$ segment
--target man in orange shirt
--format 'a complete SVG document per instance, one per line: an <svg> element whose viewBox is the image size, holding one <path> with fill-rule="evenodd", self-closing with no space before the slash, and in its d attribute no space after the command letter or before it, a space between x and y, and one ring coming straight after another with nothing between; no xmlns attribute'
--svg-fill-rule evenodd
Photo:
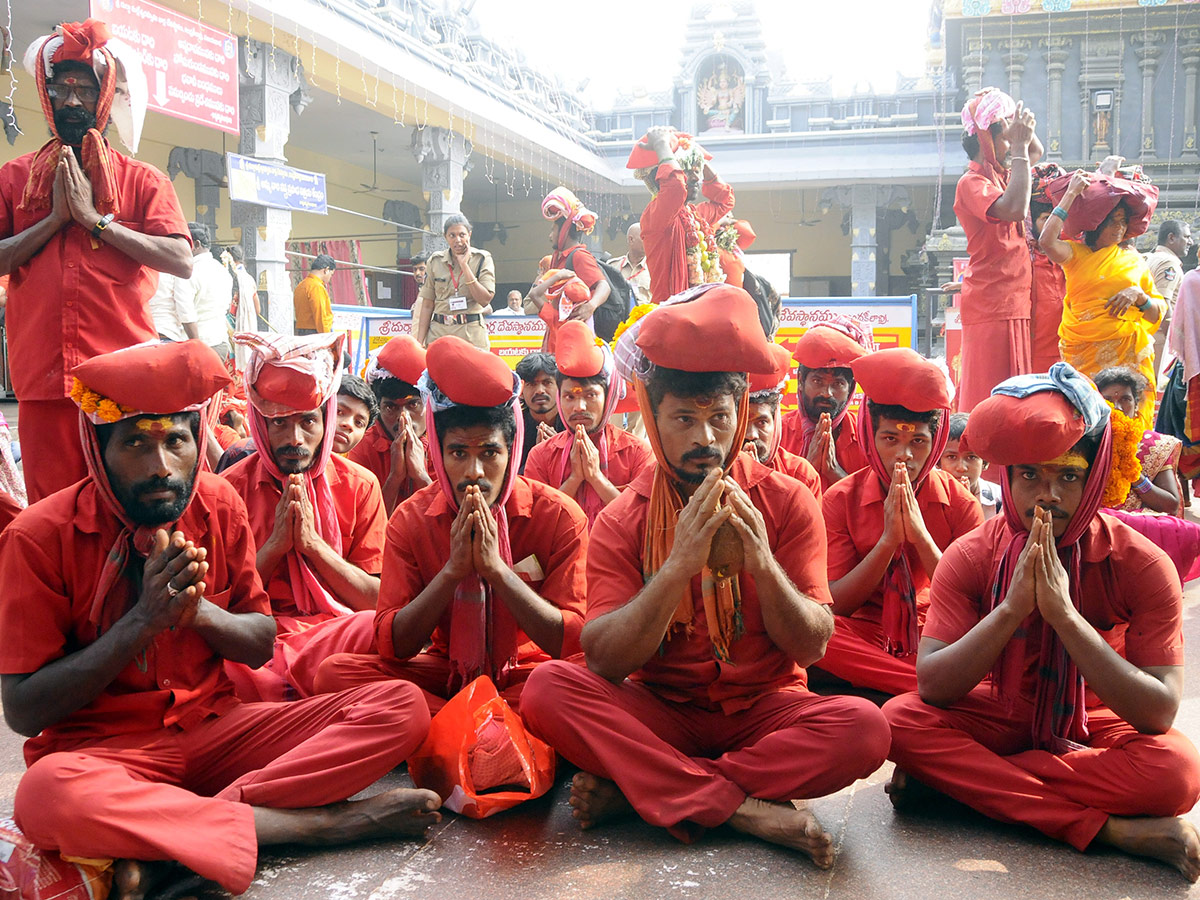
<svg viewBox="0 0 1200 900"><path fill-rule="evenodd" d="M245 375L251 433L259 451L221 473L245 500L257 548L256 565L270 597L278 629L274 659L261 670L231 668L241 696L248 699L279 699L312 695L317 664L335 652L366 652L372 645L372 622L379 589L385 517L379 484L369 471L333 452L337 390L341 372L342 334L292 338L241 332L235 339L253 350Z"/></svg>
<svg viewBox="0 0 1200 900"><path fill-rule="evenodd" d="M270 657L275 624L253 560L254 546L242 501L228 482L201 469L209 401L230 380L214 351L196 341L135 347L92 358L74 369L83 414L80 427L89 476L25 511L0 535L0 629L0 689L6 721L24 736L28 769L15 792L14 819L38 848L75 857L115 859L112 898L142 897L159 889L171 869L156 863L172 859L237 895L249 889L261 846L280 843L328 844L422 832L438 820L439 797L428 791L397 790L348 804L340 802L376 781L417 748L428 730L428 714L418 692L404 685L379 685L293 704L240 704L221 663L230 659L257 666Z"/></svg>
<svg viewBox="0 0 1200 900"><path fill-rule="evenodd" d="M630 808L686 842L721 824L806 853L822 868L833 865L833 841L809 809L792 801L828 794L875 770L891 741L877 708L862 698L818 696L807 691L802 667L820 658L833 625L824 567L824 531L818 504L808 491L741 452L746 420L746 372L772 367L753 301L745 291L718 283L687 291L647 315L617 343L622 375L634 382L656 462L601 514L593 530L588 563L588 619L582 636L587 667L552 660L533 672L522 700L529 727L584 771L574 778L570 803L585 829Z"/></svg>
<svg viewBox="0 0 1200 900"><path fill-rule="evenodd" d="M319 254L312 262L308 275L298 283L293 295L294 305L295 331L296 335L308 335L331 332L333 328L332 302L328 289L336 267L335 261L327 254Z"/></svg>
<svg viewBox="0 0 1200 900"><path fill-rule="evenodd" d="M428 462L425 409L416 385L425 367L426 350L410 335L400 335L389 340L368 364L365 376L378 402L379 417L355 450L348 455L349 459L369 469L379 481L386 510L389 516L399 504L421 488L432 483L431 467Z"/></svg>
<svg viewBox="0 0 1200 900"><path fill-rule="evenodd" d="M973 410L965 432L972 448L1002 467L1003 512L947 550L935 574L928 618L919 653L919 691L894 698L883 707L894 733L890 755L897 766L888 790L898 810L937 790L999 821L1027 824L1082 851L1098 843L1175 865L1190 882L1200 877L1200 833L1183 817L1200 798L1200 756L1188 738L1172 727L1183 693L1182 591L1176 569L1164 551L1100 508L1114 468L1111 414L1092 384L1065 364L1054 374L1010 378Z"/></svg>
<svg viewBox="0 0 1200 900"><path fill-rule="evenodd" d="M744 449L753 454L757 461L804 484L820 502L823 489L821 479L815 468L805 459L782 448L779 407L790 373L791 356L781 344L770 344L770 352L775 363L775 371L764 374L750 374L748 387L749 401Z"/></svg>
<svg viewBox="0 0 1200 900"><path fill-rule="evenodd" d="M189 232L171 181L158 169L117 152L103 135L110 121L117 125L122 141L135 153L142 122L130 102L130 80L140 67L139 54L122 45L108 46L109 32L105 23L90 18L83 23L62 23L53 34L38 39L26 54L52 138L40 150L20 156L0 166L0 275L9 275L6 327L13 388L19 400L24 474L31 503L83 478L87 471L78 436L77 408L68 397L71 368L89 358L158 337L148 305L157 283L156 271L187 279L193 271Z"/></svg>
<svg viewBox="0 0 1200 900"><path fill-rule="evenodd" d="M625 383L617 374L611 351L605 344L597 345L596 334L583 322L569 321L560 325L556 347L558 411L567 429L536 446L527 458L524 477L556 487L577 501L587 516L590 529L601 511L614 500L642 469L651 464L652 455L648 444L610 422L614 408L624 395Z"/></svg>
<svg viewBox="0 0 1200 900"><path fill-rule="evenodd" d="M785 450L805 458L817 469L825 489L866 465L866 457L860 445L856 419L849 414L849 404L855 390L855 381L850 366L853 361L875 348L869 332L855 320L847 318L812 326L798 340L792 355L797 362L797 375L799 408L783 417L781 445Z"/></svg>
<svg viewBox="0 0 1200 900"><path fill-rule="evenodd" d="M434 340L427 351L427 370L420 385L434 427L427 433L437 481L401 503L388 524L381 593L375 620L376 653L342 653L324 661L317 676L318 691L338 690L379 680L400 679L418 684L435 714L459 689L482 674L490 677L503 697L516 708L529 673L547 660L578 654L584 607L584 565L587 543L586 519L576 503L554 489L516 474L521 440L518 378L499 357L451 335Z"/></svg>
<svg viewBox="0 0 1200 900"><path fill-rule="evenodd" d="M938 466L948 435L949 389L944 371L908 348L893 348L856 359L852 369L867 398L858 421L870 465L838 482L825 493L823 508L828 535L828 573L835 614L835 630L819 668L857 686L894 694L916 689L915 655L928 601L928 586L942 553L953 541L984 522L980 504L966 487Z"/></svg>

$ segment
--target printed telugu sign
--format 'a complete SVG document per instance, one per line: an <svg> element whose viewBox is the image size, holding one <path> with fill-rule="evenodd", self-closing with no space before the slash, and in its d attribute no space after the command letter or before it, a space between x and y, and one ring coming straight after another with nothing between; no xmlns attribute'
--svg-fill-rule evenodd
<svg viewBox="0 0 1200 900"><path fill-rule="evenodd" d="M231 153L226 153L230 199L300 212L327 214L327 204L325 175L294 168L284 165Z"/></svg>
<svg viewBox="0 0 1200 900"><path fill-rule="evenodd" d="M149 88L149 108L173 117L219 129L234 134L239 134L238 76L237 40L231 35L147 0L90 0L91 15L107 23L113 35L139 51Z"/></svg>

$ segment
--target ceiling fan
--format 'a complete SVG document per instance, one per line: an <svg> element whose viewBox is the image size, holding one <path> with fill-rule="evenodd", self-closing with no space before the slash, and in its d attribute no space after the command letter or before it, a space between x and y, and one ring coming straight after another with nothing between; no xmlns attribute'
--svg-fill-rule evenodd
<svg viewBox="0 0 1200 900"><path fill-rule="evenodd" d="M480 244L495 239L499 241L502 245L506 244L509 232L522 226L509 224L499 220L498 200L499 196L499 184L494 186L494 215L497 221L481 222L475 222L473 230L473 235Z"/></svg>
<svg viewBox="0 0 1200 900"><path fill-rule="evenodd" d="M371 184L360 183L361 189L352 192L356 194L371 193L392 193L403 194L410 193L410 189L398 188L386 188L378 185L377 159L379 149L377 143L378 131L371 131L372 141L372 180Z"/></svg>
<svg viewBox="0 0 1200 900"><path fill-rule="evenodd" d="M802 227L813 227L821 223L821 216L811 219L806 217L806 206L803 191L800 191L800 198L799 221L781 221L780 224L792 225Z"/></svg>

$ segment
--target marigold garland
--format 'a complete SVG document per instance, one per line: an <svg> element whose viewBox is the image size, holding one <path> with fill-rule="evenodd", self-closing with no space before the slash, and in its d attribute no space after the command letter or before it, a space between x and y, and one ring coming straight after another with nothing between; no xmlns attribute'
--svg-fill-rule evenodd
<svg viewBox="0 0 1200 900"><path fill-rule="evenodd" d="M656 307L654 303L645 303L636 305L632 308L628 318L617 326L611 345L614 349L617 342L626 330Z"/></svg>
<svg viewBox="0 0 1200 900"><path fill-rule="evenodd" d="M111 423L118 421L127 415L134 414L136 410L122 406L111 400L88 388L77 378L73 381L70 398L77 403L85 414L97 416L106 422Z"/></svg>
<svg viewBox="0 0 1200 900"><path fill-rule="evenodd" d="M1111 414L1112 436L1112 465L1101 503L1105 508L1120 508L1125 503L1132 485L1142 478L1142 466L1137 454L1143 433L1138 420L1127 416L1114 407Z"/></svg>

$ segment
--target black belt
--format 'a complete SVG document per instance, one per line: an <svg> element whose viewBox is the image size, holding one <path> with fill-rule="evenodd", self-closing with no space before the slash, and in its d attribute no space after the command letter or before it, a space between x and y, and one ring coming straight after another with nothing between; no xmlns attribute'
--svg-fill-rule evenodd
<svg viewBox="0 0 1200 900"><path fill-rule="evenodd" d="M484 317L480 314L465 314L447 315L433 314L432 319L442 325L463 325L475 323L482 323Z"/></svg>

